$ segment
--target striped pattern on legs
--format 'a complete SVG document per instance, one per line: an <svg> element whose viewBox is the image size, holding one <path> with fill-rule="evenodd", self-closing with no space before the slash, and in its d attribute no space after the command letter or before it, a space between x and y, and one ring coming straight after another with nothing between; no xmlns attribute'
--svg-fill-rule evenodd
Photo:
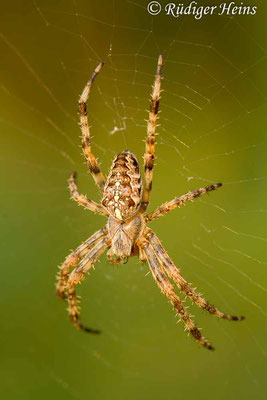
<svg viewBox="0 0 267 400"><path fill-rule="evenodd" d="M103 191L105 183L105 178L100 170L99 165L96 159L91 150L91 142L89 126L88 121L87 111L87 107L86 102L87 102L92 85L97 75L100 71L102 69L103 63L100 63L96 68L91 76L82 93L79 100L79 108L80 122L82 134L82 149L90 171L96 184L97 184L101 191Z"/></svg>
<svg viewBox="0 0 267 400"><path fill-rule="evenodd" d="M79 301L78 300L75 291L75 286L82 280L89 269L93 267L99 256L105 251L108 246L106 237L98 241L95 245L82 260L72 272L69 277L67 283L66 287L66 291L68 303L68 313L71 321L79 330L83 330L90 333L99 333L99 331L94 329L88 328L79 322L79 316L80 308L78 305Z"/></svg>
<svg viewBox="0 0 267 400"><path fill-rule="evenodd" d="M161 54L158 59L157 72L156 74L152 92L150 104L149 118L147 124L147 137L145 146L144 163L145 179L143 192L142 201L140 208L140 212L144 213L149 203L150 194L152 189L153 170L155 155L154 157L155 149L155 136L156 124L158 113L160 94L161 80L162 58Z"/></svg>
<svg viewBox="0 0 267 400"><path fill-rule="evenodd" d="M194 190L172 200L165 203L158 207L153 211L145 216L145 219L147 223L152 221L166 214L172 210L178 207L179 207L189 201L193 201L194 199L212 191L217 189L223 185L219 183L217 184L211 185L206 187Z"/></svg>

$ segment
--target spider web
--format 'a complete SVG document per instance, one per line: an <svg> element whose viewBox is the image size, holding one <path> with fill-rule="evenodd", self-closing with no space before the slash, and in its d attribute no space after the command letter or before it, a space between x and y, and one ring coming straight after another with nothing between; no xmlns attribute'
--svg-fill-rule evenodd
<svg viewBox="0 0 267 400"><path fill-rule="evenodd" d="M37 387L49 382L47 394L65 398L85 399L89 391L94 398L114 398L117 392L137 398L165 398L161 385L168 384L168 398L172 398L179 388L180 394L204 398L233 398L241 391L241 398L264 398L266 354L266 256L266 138L264 120L266 112L266 46L263 39L264 5L254 17L206 17L199 21L187 16L178 19L148 15L146 2L113 0L96 3L78 0L51 2L34 0L25 7L18 3L13 9L6 8L0 35L0 46L6 56L1 71L1 128L3 135L0 157L5 173L2 189L9 204L1 216L7 227L4 243L14 273L6 271L5 281L7 289L11 278L18 293L10 303L10 291L5 291L9 312L14 312L14 321L6 331L11 332L22 326L22 340L27 350L20 359L15 357L18 368L25 365L32 371ZM137 265L136 259L117 269L110 266L103 256L81 288L84 320L94 321L105 333L102 339L81 337L64 324L64 308L51 298L55 268L70 250L103 225L103 219L84 212L69 201L65 181L72 170L78 170L80 191L97 200L96 189L86 170L81 154L76 113L78 96L91 72L101 60L106 64L96 81L89 100L88 114L93 138L93 149L101 162L101 168L106 174L114 155L128 147L142 163L148 103L159 53L163 54L164 63L160 120L156 150L157 157L150 210L162 203L195 188L222 181L223 188L159 220L151 225L185 278L196 285L206 298L226 312L247 315L246 323L234 324L214 320L192 306L198 324L219 350L214 354L203 354L193 342L185 341L182 326L174 327L172 310L157 289L146 266ZM16 389L25 398L37 388L28 379L11 390L11 399L16 398ZM33 325L25 322L25 315L36 318L36 314L42 314ZM19 246L10 253L8 238ZM207 373L214 384L207 394ZM20 293L23 297L20 306L14 305ZM24 272L16 265L21 258ZM40 292L45 302L36 300Z"/></svg>

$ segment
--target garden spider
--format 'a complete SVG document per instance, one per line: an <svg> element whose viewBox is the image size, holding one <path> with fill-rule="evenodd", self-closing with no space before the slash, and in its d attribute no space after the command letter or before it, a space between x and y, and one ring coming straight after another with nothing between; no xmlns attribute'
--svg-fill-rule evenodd
<svg viewBox="0 0 267 400"><path fill-rule="evenodd" d="M168 299L184 324L187 331L202 345L208 349L214 349L207 340L203 337L183 305L169 280L173 281L184 294L204 310L220 318L236 321L245 318L228 315L223 313L211 305L186 282L162 246L158 238L146 224L193 199L218 188L223 184L219 183L192 191L163 204L150 213L145 213L149 202L152 184L154 160L155 134L160 95L162 60L161 54L158 59L157 69L151 97L144 157L144 171L145 181L143 191L141 177L137 160L134 154L126 149L114 158L107 180L101 172L97 161L91 150L91 144L86 103L94 80L102 68L103 62L98 65L85 87L79 100L79 111L82 136L82 149L90 171L103 196L100 205L78 192L75 180L75 172L69 177L68 184L71 196L78 204L95 213L108 217L108 221L106 225L95 233L68 256L61 267L57 277L57 295L61 298L67 298L68 304L68 313L71 320L76 327L91 333L99 333L99 331L84 327L79 321L78 317L79 311L78 301L75 292L75 285L81 281L103 252L108 249L107 256L110 262L116 265L127 261L128 257L138 255L141 262L147 261L151 272L162 293L166 295ZM75 268L69 274L71 267Z"/></svg>

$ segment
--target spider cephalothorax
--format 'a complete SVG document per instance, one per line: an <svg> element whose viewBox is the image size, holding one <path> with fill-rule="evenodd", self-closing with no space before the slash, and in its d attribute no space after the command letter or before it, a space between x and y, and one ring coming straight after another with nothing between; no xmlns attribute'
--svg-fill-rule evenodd
<svg viewBox="0 0 267 400"><path fill-rule="evenodd" d="M98 164L91 150L91 144L87 113L86 104L93 81L103 66L103 62L96 68L84 89L79 102L79 107L82 135L82 143L83 151L91 173L102 194L101 204L97 203L78 192L75 180L75 173L73 173L68 181L71 197L84 207L98 214L108 217L108 222L104 227L95 233L68 256L60 268L57 278L57 295L61 298L67 297L69 317L76 327L92 333L99 333L99 331L84 327L78 320L79 309L74 287L80 282L101 254L106 250L108 258L112 263L116 264L127 261L128 257L138 255L140 262L147 261L151 272L158 286L167 297L183 322L187 331L202 345L209 349L214 349L201 334L183 305L183 303L177 295L169 279L173 281L183 293L202 309L220 318L231 320L241 320L245 317L236 317L223 313L210 304L186 282L164 249L156 235L146 224L193 199L221 187L220 183L201 188L190 192L165 203L149 214L145 214L149 201L152 183L154 160L155 134L160 95L162 56L159 56L157 70L153 87L147 129L147 134L144 159L144 174L145 178L143 192L141 177L137 160L133 154L127 150L120 153L113 161L107 181L101 172Z"/></svg>

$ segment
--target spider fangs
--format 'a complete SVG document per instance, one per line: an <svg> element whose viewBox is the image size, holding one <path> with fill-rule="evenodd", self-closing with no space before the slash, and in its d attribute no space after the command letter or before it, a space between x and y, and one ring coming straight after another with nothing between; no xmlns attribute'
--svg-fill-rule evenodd
<svg viewBox="0 0 267 400"><path fill-rule="evenodd" d="M127 261L128 257L138 255L140 262L148 262L151 273L162 293L166 295L168 299L184 324L186 330L193 336L195 340L208 349L214 349L202 335L175 292L170 280L174 282L182 293L205 311L220 318L235 321L245 319L242 316L238 317L225 314L210 304L186 282L164 249L157 237L146 224L162 216L185 203L220 187L221 183L194 190L163 204L150 213L145 213L148 205L152 186L154 160L155 134L160 95L162 60L161 54L158 60L157 70L151 96L149 116L147 124L147 134L144 159L144 184L143 188L138 162L136 158L130 151L126 150L120 153L113 162L107 180L101 172L98 163L91 150L91 143L86 104L93 81L104 64L100 63L93 73L83 91L79 101L79 110L82 135L82 146L84 155L91 173L103 196L101 205L83 195L79 194L75 180L75 173L72 174L68 181L71 198L83 207L108 218L108 223L67 256L58 273L56 290L59 297L68 300L68 313L71 320L76 327L91 333L98 333L100 331L84 327L79 320L79 309L78 302L75 292L75 285L81 281L102 253L108 249L107 255L109 260L115 265Z"/></svg>

